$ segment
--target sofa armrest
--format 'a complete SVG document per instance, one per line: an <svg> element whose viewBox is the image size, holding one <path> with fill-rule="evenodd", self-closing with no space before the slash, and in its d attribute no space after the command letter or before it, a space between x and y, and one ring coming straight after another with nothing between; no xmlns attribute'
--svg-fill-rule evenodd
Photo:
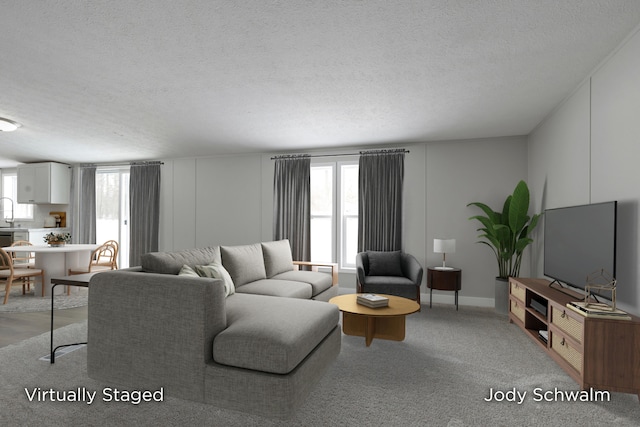
<svg viewBox="0 0 640 427"><path fill-rule="evenodd" d="M299 266L310 266L313 271L318 271L318 267L331 267L332 284L333 286L337 285L339 280L338 277L338 264L336 263L309 262L307 261L293 261L294 266L294 270L299 270Z"/></svg>
<svg viewBox="0 0 640 427"><path fill-rule="evenodd" d="M413 282L416 286L420 286L422 281L423 273L423 267L419 263L415 257L411 254L403 253L402 256L402 266L403 274Z"/></svg>
<svg viewBox="0 0 640 427"><path fill-rule="evenodd" d="M206 363L213 359L213 338L227 326L225 290L222 280L130 271L111 271L100 273L92 277L89 287L87 370L91 378L138 389L157 389L163 386L168 395L181 395L197 401L204 400L204 375Z"/></svg>

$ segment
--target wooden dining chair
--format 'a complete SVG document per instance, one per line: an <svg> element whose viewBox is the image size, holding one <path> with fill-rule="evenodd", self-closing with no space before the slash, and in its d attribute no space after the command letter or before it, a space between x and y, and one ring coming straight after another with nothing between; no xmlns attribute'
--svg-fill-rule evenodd
<svg viewBox="0 0 640 427"><path fill-rule="evenodd" d="M25 252L11 252L14 268L35 268L35 256L33 252L29 251L28 252L25 247ZM22 283L23 295L26 294L26 291L30 291L32 277L22 277ZM23 240L18 240L11 244L12 247L33 246L29 241Z"/></svg>
<svg viewBox="0 0 640 427"><path fill-rule="evenodd" d="M117 261L119 252L119 245L117 241L115 240L109 240L104 243L104 245L109 245L113 247L115 252L114 257L114 269L118 269Z"/></svg>
<svg viewBox="0 0 640 427"><path fill-rule="evenodd" d="M99 271L113 270L116 269L116 262L117 248L116 250L112 244L103 244L91 252L91 256L87 267L71 268L67 271L69 275L73 275L82 274Z"/></svg>
<svg viewBox="0 0 640 427"><path fill-rule="evenodd" d="M39 276L42 284L42 296L45 297L44 274L44 270L33 268L22 268L24 267L14 268L13 259L4 249L0 248L0 280L4 280L6 282L5 289L5 295L3 304L7 303L13 281L17 279L22 279L26 277L34 278Z"/></svg>
<svg viewBox="0 0 640 427"><path fill-rule="evenodd" d="M117 248L112 244L104 243L93 251L92 252L90 257L88 267L69 268L68 275L76 275L94 272L112 270L117 269L117 263L116 259L117 253ZM70 286L67 286L67 294L70 295Z"/></svg>

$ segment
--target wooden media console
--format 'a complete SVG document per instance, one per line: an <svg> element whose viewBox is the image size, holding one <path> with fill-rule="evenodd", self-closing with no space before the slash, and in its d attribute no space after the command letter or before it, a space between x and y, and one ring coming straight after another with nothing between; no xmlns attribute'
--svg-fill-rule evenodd
<svg viewBox="0 0 640 427"><path fill-rule="evenodd" d="M631 320L591 317L586 317L565 306L568 302L582 301L583 297L566 289L560 290L550 287L547 279L509 278L509 321L517 325L548 354L578 383L582 390L592 389L636 394L640 399L640 318L631 315ZM541 336L540 331L547 331L547 337Z"/></svg>

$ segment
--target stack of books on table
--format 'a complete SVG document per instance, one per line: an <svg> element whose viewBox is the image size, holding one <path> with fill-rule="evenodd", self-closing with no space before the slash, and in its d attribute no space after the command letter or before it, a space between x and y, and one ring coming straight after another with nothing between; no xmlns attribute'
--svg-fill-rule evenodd
<svg viewBox="0 0 640 427"><path fill-rule="evenodd" d="M583 302L571 302L566 304L568 308L586 317L591 317L595 318L608 319L631 320L631 316L627 313L618 309L612 310L611 307L605 304L597 304L591 303L587 305Z"/></svg>
<svg viewBox="0 0 640 427"><path fill-rule="evenodd" d="M371 308L387 307L389 302L388 298L379 295L371 294L359 294L357 297L357 303Z"/></svg>

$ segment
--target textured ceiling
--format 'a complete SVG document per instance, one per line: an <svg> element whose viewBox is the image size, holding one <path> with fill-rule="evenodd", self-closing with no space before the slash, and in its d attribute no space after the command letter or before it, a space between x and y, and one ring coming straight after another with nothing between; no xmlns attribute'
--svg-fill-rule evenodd
<svg viewBox="0 0 640 427"><path fill-rule="evenodd" d="M0 7L1 58L0 63L0 115L24 124L14 133L0 133L0 168L31 161L110 162L232 153L285 151L336 147L528 134L560 102L640 23L640 1L634 0L427 0L401 1L379 0L252 0L248 1L158 0L47 1L5 1Z"/></svg>

